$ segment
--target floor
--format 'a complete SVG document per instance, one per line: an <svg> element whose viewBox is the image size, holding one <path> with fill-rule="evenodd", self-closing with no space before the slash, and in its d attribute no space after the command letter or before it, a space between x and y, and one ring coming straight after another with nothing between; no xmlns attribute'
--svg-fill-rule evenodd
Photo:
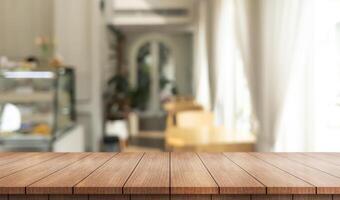
<svg viewBox="0 0 340 200"><path fill-rule="evenodd" d="M163 131L142 131L136 136L132 137L129 141L127 147L122 151L125 152L160 152L165 150L165 146L164 133Z"/></svg>

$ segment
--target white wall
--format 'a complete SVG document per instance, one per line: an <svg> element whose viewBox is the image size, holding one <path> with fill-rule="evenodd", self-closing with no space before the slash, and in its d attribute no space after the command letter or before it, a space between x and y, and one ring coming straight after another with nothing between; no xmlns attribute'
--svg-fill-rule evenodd
<svg viewBox="0 0 340 200"><path fill-rule="evenodd" d="M55 36L57 43L55 52L63 57L64 61L67 65L71 65L75 68L77 77L76 76L77 84L77 100L83 102L89 102L91 93L87 89L91 87L92 79L90 71L91 71L91 31L91 25L90 0L54 0L54 11L55 15L53 25L54 23Z"/></svg>
<svg viewBox="0 0 340 200"><path fill-rule="evenodd" d="M78 116L78 122L84 126L86 134L86 150L99 150L99 144L102 132L102 106L101 97L103 89L103 68L105 68L106 56L104 39L105 27L99 8L99 0L0 0L0 55L8 56L13 59L21 59L30 55L39 55L39 50L34 43L37 36L48 36L55 39L56 43L56 47L55 52L63 57L65 64L73 66L76 71L76 101Z"/></svg>
<svg viewBox="0 0 340 200"><path fill-rule="evenodd" d="M3 55L7 56L13 59L21 59L31 55L35 55L39 56L39 50L35 43L35 38L38 36L47 36L51 37L53 34L53 1L51 0L0 0L0 56Z"/></svg>
<svg viewBox="0 0 340 200"><path fill-rule="evenodd" d="M64 62L75 67L77 74L77 106L79 122L85 126L86 133L86 145L88 150L98 151L102 132L102 99L103 83L102 72L105 65L105 48L101 45L104 45L102 41L105 30L104 21L100 13L99 6L99 0L54 0L55 21L54 19L55 35L58 41L58 47L56 52L64 57Z"/></svg>

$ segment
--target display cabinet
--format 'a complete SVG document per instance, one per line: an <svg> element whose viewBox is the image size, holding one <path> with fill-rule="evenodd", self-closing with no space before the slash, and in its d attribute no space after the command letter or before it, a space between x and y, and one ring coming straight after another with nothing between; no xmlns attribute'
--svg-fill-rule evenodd
<svg viewBox="0 0 340 200"><path fill-rule="evenodd" d="M73 69L69 68L47 69L38 68L33 70L17 69L0 69L0 148L4 148L7 150L51 150L53 142L63 135L66 131L74 126L76 118L75 109L75 77Z"/></svg>

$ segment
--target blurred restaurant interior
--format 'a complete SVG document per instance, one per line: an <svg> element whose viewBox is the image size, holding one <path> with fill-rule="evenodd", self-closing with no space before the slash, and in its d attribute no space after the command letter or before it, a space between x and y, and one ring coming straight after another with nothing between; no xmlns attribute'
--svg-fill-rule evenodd
<svg viewBox="0 0 340 200"><path fill-rule="evenodd" d="M332 0L130 0L0 0L0 151L44 151L67 152L98 151L146 152L171 151L245 152L254 151L340 151L340 129L340 16L340 0Z"/></svg>

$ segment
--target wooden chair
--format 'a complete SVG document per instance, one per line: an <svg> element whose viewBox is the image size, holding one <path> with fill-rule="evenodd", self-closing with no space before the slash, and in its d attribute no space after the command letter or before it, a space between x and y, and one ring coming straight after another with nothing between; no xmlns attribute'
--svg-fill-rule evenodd
<svg viewBox="0 0 340 200"><path fill-rule="evenodd" d="M203 107L190 98L182 98L178 97L172 101L168 102L163 105L164 106L164 110L167 111L167 120L166 124L167 127L171 127L176 125L176 114L183 111L202 110L203 110Z"/></svg>
<svg viewBox="0 0 340 200"><path fill-rule="evenodd" d="M188 111L178 112L176 116L177 122L177 127L188 128L190 128L200 126L204 126L213 127L214 125L214 117L212 112L206 111L199 111L195 110L197 111Z"/></svg>
<svg viewBox="0 0 340 200"><path fill-rule="evenodd" d="M167 127L166 132L166 140L167 144L178 147L181 147L189 145L194 145L192 146L198 145L209 144L213 125L213 113L206 111L199 111L181 111L176 114L176 125Z"/></svg>
<svg viewBox="0 0 340 200"><path fill-rule="evenodd" d="M254 141L255 141L253 137L247 138L234 138L232 133L227 131L224 127L214 126L214 120L213 113L206 111L184 111L176 113L176 117L177 121L175 126L167 127L166 132L166 145L168 150L173 151L208 151L212 152L233 151L254 151Z"/></svg>

